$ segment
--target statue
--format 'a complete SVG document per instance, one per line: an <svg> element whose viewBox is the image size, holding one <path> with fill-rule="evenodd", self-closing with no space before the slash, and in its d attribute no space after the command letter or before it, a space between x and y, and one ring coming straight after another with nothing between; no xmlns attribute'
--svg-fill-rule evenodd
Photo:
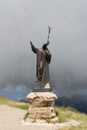
<svg viewBox="0 0 87 130"><path fill-rule="evenodd" d="M37 79L36 84L37 84L35 88L34 87L33 92L29 93L27 96L27 100L29 103L28 115L26 120L29 121L27 120L28 118L30 122L32 122L36 120L38 120L42 122L43 123L47 121L50 118L49 123L58 123L58 117L56 113L55 106L55 100L59 99L58 98L52 91L51 87L50 86L50 80L49 69L49 65L51 61L51 54L48 48L49 42L50 44L49 40L50 28L49 26L47 41L48 42L44 43L40 49L33 45L32 41L30 41L31 48L34 53L35 53L37 58L36 63L36 75Z"/></svg>
<svg viewBox="0 0 87 130"><path fill-rule="evenodd" d="M37 55L36 66L36 73L37 81L36 82L38 87L40 88L44 88L46 84L50 82L49 67L49 65L51 61L51 54L47 46L49 45L49 39L50 29L49 27L49 31L47 43L43 44L42 48L40 48L40 49L34 46L31 40L30 42L32 51Z"/></svg>

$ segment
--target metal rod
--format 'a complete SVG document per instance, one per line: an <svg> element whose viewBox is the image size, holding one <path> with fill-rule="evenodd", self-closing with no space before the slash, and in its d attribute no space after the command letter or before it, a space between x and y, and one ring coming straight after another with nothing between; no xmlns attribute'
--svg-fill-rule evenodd
<svg viewBox="0 0 87 130"><path fill-rule="evenodd" d="M49 38L51 30L51 28L52 27L48 26L48 33L47 42L49 42Z"/></svg>

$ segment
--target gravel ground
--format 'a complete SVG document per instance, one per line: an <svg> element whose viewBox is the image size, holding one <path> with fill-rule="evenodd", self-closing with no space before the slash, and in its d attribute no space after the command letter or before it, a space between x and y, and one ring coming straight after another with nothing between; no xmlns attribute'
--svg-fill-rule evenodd
<svg viewBox="0 0 87 130"><path fill-rule="evenodd" d="M78 122L74 120L69 121L71 122L63 123L52 124L44 123L34 123L24 122L23 120L25 113L26 115L26 110L22 110L17 108L10 107L6 105L0 105L0 130L49 130L47 129L52 130L58 130L58 128L63 128L65 126L75 126L80 125L79 122Z"/></svg>

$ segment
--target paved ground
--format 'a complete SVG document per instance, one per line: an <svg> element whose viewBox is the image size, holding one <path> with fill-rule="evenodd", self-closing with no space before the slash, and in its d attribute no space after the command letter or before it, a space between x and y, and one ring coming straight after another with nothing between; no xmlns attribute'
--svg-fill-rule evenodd
<svg viewBox="0 0 87 130"><path fill-rule="evenodd" d="M0 105L0 130L49 130L47 129L52 130L58 130L58 128L61 128L65 126L70 126L70 125L74 126L79 125L79 122L72 120L70 122L66 123L63 123L59 124L61 123L56 124L40 123L31 123L25 122L23 121L24 115L27 113L25 112L27 111L16 108L10 107L6 105Z"/></svg>

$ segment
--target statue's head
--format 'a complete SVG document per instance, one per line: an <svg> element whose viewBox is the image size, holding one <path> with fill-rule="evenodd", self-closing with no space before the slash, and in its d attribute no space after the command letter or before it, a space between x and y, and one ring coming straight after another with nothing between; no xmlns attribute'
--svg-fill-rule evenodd
<svg viewBox="0 0 87 130"><path fill-rule="evenodd" d="M45 49L46 51L48 44L49 46L49 41L48 43L44 43L42 47L44 51Z"/></svg>

